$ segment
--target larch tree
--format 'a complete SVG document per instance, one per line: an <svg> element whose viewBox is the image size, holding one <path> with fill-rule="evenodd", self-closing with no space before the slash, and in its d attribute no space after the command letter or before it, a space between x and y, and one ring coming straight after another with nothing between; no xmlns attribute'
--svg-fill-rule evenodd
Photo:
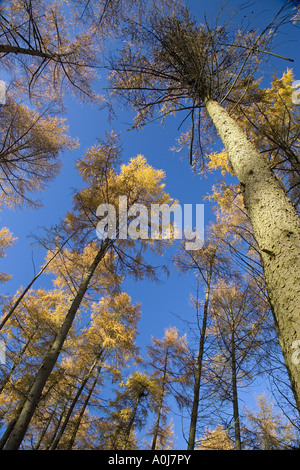
<svg viewBox="0 0 300 470"><path fill-rule="evenodd" d="M68 2L56 0L50 4L44 0L10 0L0 4L0 20L1 42L0 47L1 65L25 90L30 92L32 96L44 96L50 98L64 95L67 91L94 99L95 95L94 81L97 76L97 71L103 63L103 53L107 40L116 38L117 34L124 25L125 19L137 20L142 13L151 11L152 6L141 0L110 0L90 1L72 0ZM162 2L153 2L167 11L175 10L173 6L181 2L173 2L166 0Z"/></svg>
<svg viewBox="0 0 300 470"><path fill-rule="evenodd" d="M193 396L190 414L190 421L188 441L188 450L193 450L195 446L199 404L200 400L200 391L202 376L202 371L205 354L205 345L209 321L210 299L212 287L217 279L228 277L230 263L224 251L224 240L223 245L219 237L221 228L217 224L213 224L207 232L204 246L198 250L189 251L182 245L179 252L174 258L174 264L180 272L185 273L193 271L198 284L196 298L192 296L191 301L196 311L197 316L196 321L199 330L198 347L196 352L193 382ZM202 285L204 286L204 301L200 302L200 295L199 290ZM218 238L215 232L219 232Z"/></svg>
<svg viewBox="0 0 300 470"><path fill-rule="evenodd" d="M235 448L241 451L242 443L238 390L240 387L250 383L255 375L260 372L260 364L261 358L260 349L263 342L263 327L268 311L265 304L261 300L260 296L252 283L244 284L238 282L219 280L214 286L211 302L211 314L212 318L211 331L216 339L216 355L210 359L212 376L216 377L216 393L220 394L221 400L229 400L232 404Z"/></svg>
<svg viewBox="0 0 300 470"><path fill-rule="evenodd" d="M10 431L16 420L21 407L28 390L31 386L32 378L45 352L49 350L62 321L69 307L70 297L60 289L46 290L40 289L36 291L30 291L18 310L17 315L12 315L2 332L5 336L6 340L7 357L5 370L1 382L1 412L3 420L3 426L6 422L6 429L1 440L1 449L5 443ZM48 402L46 397L60 376L60 370L55 369L48 383L49 387L41 401L41 406Z"/></svg>
<svg viewBox="0 0 300 470"><path fill-rule="evenodd" d="M265 392L257 398L258 411L246 409L247 422L245 434L247 444L251 450L287 450L297 448L299 441L299 435L290 423L285 419L283 414L275 412L273 403L266 397Z"/></svg>
<svg viewBox="0 0 300 470"><path fill-rule="evenodd" d="M80 333L80 337L71 356L65 358L72 363L72 372L70 376L77 376L78 384L75 391L72 395L62 420L60 427L48 449L64 449L81 448L76 438L80 431L81 423L84 415L89 409L89 405L92 400L95 408L100 387L103 387L104 380L109 378L113 382L119 379L124 367L128 365L129 361L137 357L137 349L135 345L135 340L140 312L140 305L131 305L131 300L127 293L122 292L113 296L105 295L99 301L92 304L91 325ZM90 414L92 420L97 420L97 415Z"/></svg>
<svg viewBox="0 0 300 470"><path fill-rule="evenodd" d="M23 204L38 207L39 203L30 197L31 193L37 193L43 191L46 187L58 174L62 165L61 155L65 152L75 149L78 145L78 141L68 136L68 130L64 119L60 117L53 117L47 108L33 110L14 97L8 91L5 105L0 108L0 137L1 141L0 156L0 188L3 204L12 207Z"/></svg>
<svg viewBox="0 0 300 470"><path fill-rule="evenodd" d="M109 42L115 40L125 21L138 19L142 11L153 8L142 0L88 0L84 2L76 0L69 2L56 0L50 4L45 0L10 0L0 3L0 70L5 86L3 90L5 104L0 103L0 188L9 206L26 202L32 204L36 204L29 195L33 192L41 191L58 173L62 164L60 157L63 151L73 149L77 142L66 135L66 127L61 115L66 113L67 96L71 95L82 101L99 105L103 100L98 91L101 78L98 74L104 63L104 52ZM161 6L171 12L174 7L173 2L165 0Z"/></svg>
<svg viewBox="0 0 300 470"><path fill-rule="evenodd" d="M64 343L73 324L76 315L83 301L97 271L106 258L114 259L117 254L117 263L122 264L123 269L139 278L146 275L153 277L156 271L143 258L143 252L147 246L154 249L158 246L164 245L164 240L151 240L143 238L142 225L144 230L151 228L149 211L150 203L173 203L173 199L164 191L164 172L152 168L141 155L131 159L127 165L123 164L118 172L118 164L120 160L120 150L117 137L110 133L105 141L101 142L88 151L86 155L78 161L78 169L86 186L74 194L74 206L73 211L68 213L56 230L52 230L53 239L57 238L57 233L73 234L72 243L72 252L77 253L79 259L82 251L86 250L89 262L85 267L84 272L78 279L72 302L50 349L45 356L37 372L20 412L16 422L5 445L5 449L17 449L21 443L37 406L48 378L56 363ZM103 222L104 213L98 213L99 204L109 204L118 209L120 196L127 196L128 207L135 205L136 210L135 215L140 211L141 204L148 208L148 215L142 223L138 217L129 221L128 226L129 238L118 238L118 231L111 232L110 221ZM98 223L102 223L102 229L108 226L107 230L98 231Z"/></svg>
<svg viewBox="0 0 300 470"><path fill-rule="evenodd" d="M234 450L234 444L232 440L228 434L228 430L224 429L222 425L218 425L215 429L207 430L204 436L198 441L197 446L197 450Z"/></svg>
<svg viewBox="0 0 300 470"><path fill-rule="evenodd" d="M14 243L16 239L13 235L9 230L8 228L4 227L0 230L0 258L2 258L6 256L6 249L12 246ZM0 283L3 283L7 281L11 278L11 275L6 273L1 272L0 275Z"/></svg>
<svg viewBox="0 0 300 470"><path fill-rule="evenodd" d="M299 145L300 133L298 124L299 120L299 108L294 92L293 84L295 81L292 69L288 69L279 77L273 77L270 88L261 88L259 79L253 86L259 99L251 103L240 105L232 112L232 116L237 119L247 135L260 151L262 156L267 160L277 178L282 184L287 194L297 209L299 208L299 176L300 172L299 165ZM226 151L215 154L208 155L210 168L220 168L224 176L233 172Z"/></svg>
<svg viewBox="0 0 300 470"><path fill-rule="evenodd" d="M299 107L293 103L293 90L292 86L294 79L293 71L289 69L279 78L273 77L270 87L265 89L259 88L259 81L255 85L260 94L260 100L239 107L239 111L233 109L233 114L239 119L239 123L250 138L260 150L262 157L266 159L284 189L299 212ZM239 184L232 181L233 172L227 154L224 150L217 153L208 154L208 167L212 170L217 169L221 171L223 177L213 187L212 193L207 199L217 201L215 213L219 223L226 222L228 230L226 238L231 255L239 266L255 281L266 303L270 302L267 295L262 263L249 216L245 208ZM299 419L293 394L276 335L270 316L268 333L265 328L265 346L262 352L268 372L265 376L269 381L278 405L285 408L285 413L296 423Z"/></svg>
<svg viewBox="0 0 300 470"><path fill-rule="evenodd" d="M6 82L6 91L5 102L0 109L0 130L1 140L0 163L0 186L7 205L12 206L22 203L37 205L37 201L32 200L29 193L42 191L59 172L62 164L60 158L63 151L72 149L77 146L77 142L66 134L67 128L61 116L63 109L66 92L72 92L81 97L88 97L93 100L98 99L93 87L99 50L93 42L91 24L79 31L65 2L56 1L50 5L46 1L24 0L11 0L0 4L0 68L2 76Z"/></svg>
<svg viewBox="0 0 300 470"><path fill-rule="evenodd" d="M68 91L83 98L94 99L99 97L95 90L95 81L101 61L104 43L107 38L115 35L125 17L136 15L132 0L94 1L83 2L75 0L66 3L60 0L56 0L50 4L46 1L26 0L12 0L0 3L0 20L1 42L0 46L1 62L1 67L22 90L36 100L62 100Z"/></svg>
<svg viewBox="0 0 300 470"><path fill-rule="evenodd" d="M106 419L112 429L104 445L114 450L128 450L134 448L139 448L139 439L137 434L146 424L146 420L148 416L151 400L152 390L155 389L155 380L150 376L142 372L134 371L127 379L123 378L116 393L116 397L110 401L110 410Z"/></svg>
<svg viewBox="0 0 300 470"><path fill-rule="evenodd" d="M151 430L152 435L151 450L157 449L159 444L161 445L164 441L164 428L168 429L166 420L168 407L167 402L167 398L176 384L180 383L184 380L186 361L187 361L188 351L186 336L178 336L178 330L174 327L170 327L165 330L165 336L161 339L153 338L152 343L148 348L149 364L154 371L152 376L156 381L156 400L153 408L155 414L154 423Z"/></svg>
<svg viewBox="0 0 300 470"><path fill-rule="evenodd" d="M111 59L111 87L114 95L133 107L137 114L134 124L137 128L152 120L185 111L185 121L189 120L190 126L180 139L180 146L189 145L190 162L203 168L205 164L205 135L200 131L212 124L224 145L234 174L238 179L245 207L250 219L262 262L267 290L280 342L298 409L300 411L300 372L293 355L296 343L299 339L300 221L298 213L269 164L233 116L232 109L239 104L255 102L259 98L255 84L255 73L266 57L271 57L273 40L281 24L291 20L284 7L263 31L237 29L233 30L226 18L222 25L218 17L213 27L206 23L198 25L187 11L181 16L162 17L158 15L150 17L144 26L133 25L131 38L119 54Z"/></svg>

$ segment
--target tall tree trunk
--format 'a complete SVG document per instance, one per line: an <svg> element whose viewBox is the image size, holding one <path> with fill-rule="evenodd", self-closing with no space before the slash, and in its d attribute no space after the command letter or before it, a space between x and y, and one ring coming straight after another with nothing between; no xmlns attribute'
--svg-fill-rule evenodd
<svg viewBox="0 0 300 470"><path fill-rule="evenodd" d="M105 254L110 241L104 241L93 262L83 278L77 293L66 316L61 328L56 337L49 352L45 357L36 375L32 386L8 440L5 446L5 450L14 450L18 449L22 441L27 430L42 393L45 384L55 365L65 340L74 320L76 314L79 308L83 298L86 292L90 281L97 267Z"/></svg>
<svg viewBox="0 0 300 470"><path fill-rule="evenodd" d="M279 340L289 376L297 407L300 414L300 367L293 358L295 341L300 340L300 219L296 210L265 160L253 144L249 141L237 122L232 119L224 108L218 102L208 99L205 104L208 112L224 144L231 164L235 173L239 180L244 199L244 203L249 215L257 243L260 251L267 289Z"/></svg>
<svg viewBox="0 0 300 470"><path fill-rule="evenodd" d="M152 441L151 450L155 450L157 442L158 435L162 410L164 398L165 396L165 390L167 378L167 372L168 356L168 352L167 350L164 365L163 377L162 386L159 402L157 414Z"/></svg>
<svg viewBox="0 0 300 470"><path fill-rule="evenodd" d="M143 395L143 393L141 393L137 395L133 409L131 413L130 419L126 428L124 439L123 449L121 450L127 450L127 447L131 432L135 419L138 407L138 406Z"/></svg>
<svg viewBox="0 0 300 470"><path fill-rule="evenodd" d="M56 436L55 440L50 448L51 450L55 450L56 449L63 434L72 414L75 407L86 385L101 357L103 352L103 350L101 350L100 354L96 357L93 363L81 384L74 397L66 415L64 419L63 423L59 431Z"/></svg>
<svg viewBox="0 0 300 470"><path fill-rule="evenodd" d="M65 414L67 407L65 404L62 408L63 408L59 416L59 418L55 427L54 426L54 430L50 439L46 446L46 449L44 450L51 450L52 445L56 437L57 433L58 433Z"/></svg>
<svg viewBox="0 0 300 470"><path fill-rule="evenodd" d="M231 358L231 370L232 392L233 414L234 419L235 441L235 446L236 450L241 450L241 440L240 429L239 408L238 403L237 380L237 373L236 356L235 333L235 324L232 317L231 328L231 348L230 352Z"/></svg>
<svg viewBox="0 0 300 470"><path fill-rule="evenodd" d="M37 330L34 330L25 344L18 357L11 368L9 372L3 380L2 384L0 386L0 394L2 393L6 385L9 381L20 362L21 362L24 355L30 345L33 338L37 332Z"/></svg>
<svg viewBox="0 0 300 470"><path fill-rule="evenodd" d="M55 258L62 250L68 241L72 238L73 234L69 237L67 238L59 248L48 261L44 264L40 270L33 278L27 286L20 295L12 306L9 311L6 315L1 321L0 326L0 331L12 315L27 293L34 283L46 270L51 263Z"/></svg>
<svg viewBox="0 0 300 470"><path fill-rule="evenodd" d="M8 424L6 429L4 433L1 438L0 443L0 450L4 450L3 449L10 435L11 431L12 431L17 420L17 418L13 418ZM20 408L21 411L21 405L19 408Z"/></svg>
<svg viewBox="0 0 300 470"><path fill-rule="evenodd" d="M195 378L192 410L190 424L188 444L188 450L193 450L195 445L195 439L197 424L198 415L199 399L202 370L203 359L205 338L206 336L206 329L208 313L209 298L212 273L214 258L212 258L210 262L209 273L208 273L204 307L203 310L203 316L201 333L200 337L198 354Z"/></svg>
<svg viewBox="0 0 300 470"><path fill-rule="evenodd" d="M42 444L43 440L54 417L57 410L56 411L56 406L55 406L50 414L45 426L44 427L41 432L38 440L34 448L34 450L39 450L39 449Z"/></svg>
<svg viewBox="0 0 300 470"><path fill-rule="evenodd" d="M72 450L72 448L75 442L76 436L78 432L82 419L82 418L87 407L94 390L99 379L99 376L101 371L101 367L99 366L95 377L91 387L84 401L83 406L82 406L78 417L67 448L68 450Z"/></svg>

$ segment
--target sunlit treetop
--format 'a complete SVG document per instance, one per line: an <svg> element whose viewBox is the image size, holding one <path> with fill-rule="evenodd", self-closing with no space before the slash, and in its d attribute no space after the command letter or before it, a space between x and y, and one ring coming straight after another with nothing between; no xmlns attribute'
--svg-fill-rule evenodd
<svg viewBox="0 0 300 470"><path fill-rule="evenodd" d="M163 119L169 114L180 114L182 118L181 124L187 127L179 139L179 147L190 146L190 157L191 163L196 160L200 166L205 152L205 144L213 143L212 133L202 132L212 128L204 110L207 100L216 100L230 111L240 105L252 103L260 98L256 83L258 68L263 61L268 61L273 54L272 47L277 30L288 19L284 7L262 31L246 30L242 27L236 28L230 20L220 13L213 24L206 22L200 23L186 10L180 14L163 17L158 13L151 15L146 23L141 26L135 23L127 31L123 49L118 53L112 55L110 62L110 94L133 108L136 113L134 126L138 128L153 120Z"/></svg>

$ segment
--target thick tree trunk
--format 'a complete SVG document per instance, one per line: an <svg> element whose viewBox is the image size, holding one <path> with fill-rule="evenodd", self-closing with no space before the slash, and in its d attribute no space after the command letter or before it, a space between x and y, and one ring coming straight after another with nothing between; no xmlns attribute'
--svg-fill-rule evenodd
<svg viewBox="0 0 300 470"><path fill-rule="evenodd" d="M231 118L226 110L214 100L207 100L205 106L224 144L230 161L235 173L239 180L244 198L244 203L249 215L253 229L260 251L268 294L272 308L279 340L282 350L298 410L300 413L300 367L293 357L295 341L300 340L300 219L297 212L265 160L256 148L247 138L240 126Z"/></svg>
<svg viewBox="0 0 300 470"><path fill-rule="evenodd" d="M35 410L39 402L42 392L47 380L55 365L65 340L74 320L76 314L88 287L90 281L98 265L105 255L108 244L105 241L84 277L62 325L62 326L55 339L50 350L44 359L36 375L32 386L12 431L5 446L4 450L14 450L18 449L23 439Z"/></svg>

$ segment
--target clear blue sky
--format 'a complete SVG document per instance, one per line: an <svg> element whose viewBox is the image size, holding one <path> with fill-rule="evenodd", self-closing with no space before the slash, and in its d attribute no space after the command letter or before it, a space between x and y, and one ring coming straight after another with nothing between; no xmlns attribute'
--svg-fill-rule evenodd
<svg viewBox="0 0 300 470"><path fill-rule="evenodd" d="M84 106L68 99L68 119L71 135L80 139L80 149L64 154L64 166L62 172L40 197L45 207L39 210L25 209L13 211L5 210L0 214L1 227L6 225L18 239L14 246L8 250L7 257L2 261L0 270L13 274L13 279L2 288L3 293L13 292L22 285L26 285L34 275L34 266L37 271L43 262L44 251L37 252L30 246L31 240L28 235L38 232L40 226L49 227L57 222L71 207L72 189L80 183L74 164L87 148L95 143L97 137L103 137L106 131L114 130L122 132L121 140L124 147L124 162L139 153L143 154L151 165L166 171L166 190L182 204L203 204L203 197L209 193L215 177L214 173L206 179L193 174L187 160L183 161L175 154L170 151L178 134L178 121L174 118L167 119L164 125L154 124L139 132L126 132L126 124L122 122L108 123L106 111L100 111L95 107ZM193 320L193 313L188 304L189 297L196 287L196 283L192 278L180 276L174 271L169 278L164 279L164 283L160 285L147 282L137 284L128 278L124 284L124 288L131 296L134 302L142 302L142 316L139 326L138 346L143 347L151 342L151 336L162 337L166 328L172 325L179 327L181 335L185 332L184 326L174 315L187 319ZM296 79L300 79L299 50L299 31L284 28L279 37L280 44L275 52L295 59L294 64L273 58L274 71L279 75L288 67L293 67ZM253 1L252 13L246 19L242 11L239 16L245 21L249 19L256 24L263 25L266 17L269 18L285 3L280 0ZM222 3L215 0L209 2L201 0L188 0L187 3L195 14L201 16L205 10L210 18ZM210 205L205 202L205 219L206 223L213 218ZM270 69L265 78L267 86L270 82ZM186 448L182 440L178 439L179 448ZM179 437L181 432L180 423L175 431ZM234 1L230 4L239 5L244 1ZM263 15L258 15L262 10L266 10Z"/></svg>

